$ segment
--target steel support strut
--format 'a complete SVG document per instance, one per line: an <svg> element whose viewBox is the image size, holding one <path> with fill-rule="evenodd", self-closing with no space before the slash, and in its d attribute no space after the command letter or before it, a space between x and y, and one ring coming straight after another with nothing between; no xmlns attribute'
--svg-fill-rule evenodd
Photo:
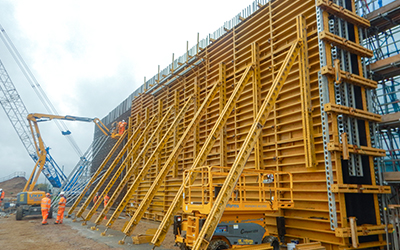
<svg viewBox="0 0 400 250"><path fill-rule="evenodd" d="M128 133L123 133L123 135L121 136L103 161L102 163L93 175L74 203L71 207L68 212L68 215L71 215L83 198L90 187L95 181L99 176L105 166L121 144L122 142L125 138L127 134ZM86 203L88 203L84 209L86 209L87 205L94 198L92 197L93 191L87 199L89 202L85 202L84 207ZM135 132L136 136L130 138L133 140L136 138L137 135ZM138 129L142 126L139 126L137 130L135 131L140 131L140 129Z"/></svg>
<svg viewBox="0 0 400 250"><path fill-rule="evenodd" d="M206 249L214 233L216 227L219 223L227 203L231 196L237 182L256 143L257 142L271 110L272 110L285 81L289 73L302 46L304 46L304 41L300 40L297 40L290 49L282 65L280 70L269 91L262 105L252 126L249 131L236 159L231 168L208 216L192 248L193 250Z"/></svg>
<svg viewBox="0 0 400 250"><path fill-rule="evenodd" d="M119 183L113 194L111 196L106 206L105 206L95 222L96 226L100 224L103 220L109 210L114 203L133 174L138 167L138 163L140 158L144 157L147 152L158 134L172 113L172 107L166 113L154 131L148 139L140 152L137 156L135 160L129 168L124 177ZM117 172L113 177L115 180L110 182L104 191L105 192L109 192L116 180L122 173L123 169L125 169L125 165L130 161L130 157L136 150L140 146L136 145L136 146L125 159L123 163L121 164L120 168ZM144 137L149 131L149 129L143 133ZM153 119L157 118L155 115Z"/></svg>
<svg viewBox="0 0 400 250"><path fill-rule="evenodd" d="M140 126L139 126L131 137L128 141L128 142L118 154L117 156L111 164L100 180L92 191L92 192L87 199L78 212L77 211L76 217L81 217L83 213L93 199L95 195L100 189L106 181L108 177L109 177L116 166L126 152L129 144L133 142L133 141L141 131ZM105 192L104 194L104 190L100 196L99 196L97 201L93 206L89 212L87 216L90 216L89 219L92 218L90 214L95 213L98 207L101 203L102 197L103 199ZM84 221L83 223L85 226L87 220L84 217ZM141 140L140 138L137 140Z"/></svg>
<svg viewBox="0 0 400 250"><path fill-rule="evenodd" d="M161 185L171 168L175 163L176 160L183 149L186 143L192 134L200 120L205 113L208 107L211 103L216 94L219 90L220 82L215 84L197 112L190 123L177 144L158 175L137 209L127 225L124 227L123 232L127 235L125 236L130 236L137 225L143 216L145 212L150 205L153 199Z"/></svg>
<svg viewBox="0 0 400 250"><path fill-rule="evenodd" d="M240 80L237 84L235 88L214 126L202 147L193 164L190 169L193 169L203 165L207 157L224 126L236 103L244 89L245 86L251 77L254 65L254 61L251 65L246 68ZM188 176L182 184L164 217L151 242L153 244L156 246L160 246L161 242L165 239L166 234L169 228L173 221L173 216L177 213L181 206L182 200L182 196L184 191L184 187L190 182L190 183L194 180L195 176Z"/></svg>
<svg viewBox="0 0 400 250"><path fill-rule="evenodd" d="M313 134L312 110L311 95L311 91L309 74L308 51L308 47L306 42L305 42L300 51L301 56L299 58L300 79L301 99L302 122L303 130L303 136L305 156L305 165L307 168L316 167L316 161L315 148ZM297 21L297 26L299 27L299 31L297 35L300 40L307 41L307 30L306 21L304 16L301 16L296 19Z"/></svg>
<svg viewBox="0 0 400 250"><path fill-rule="evenodd" d="M134 145L123 162L119 167L116 172L106 186L96 202L91 209L84 219L86 221L90 220L92 216L96 213L97 209L102 202L103 198L104 198L105 194L107 194L116 181L119 176L125 168L125 166L129 160L131 156L133 156L139 148L140 145L144 139L146 134L147 134L152 126L157 117L153 117L150 121L145 128L142 133L136 141ZM103 176L102 180L98 183L95 189L99 190L100 188L106 180L108 176ZM124 148L125 150L125 147L129 148L129 144L126 144ZM114 160L113 164L117 164ZM111 174L111 170L110 173L108 174Z"/></svg>
<svg viewBox="0 0 400 250"><path fill-rule="evenodd" d="M179 125L189 107L192 100L191 96L186 102L164 135L159 142L151 155L144 165L139 173L135 178L134 182L133 182L115 211L109 220L106 225L109 229L115 221L129 202L129 201L139 186L141 182L145 177L149 169L156 159L170 138L174 133L175 128ZM96 224L98 223L96 220Z"/></svg>

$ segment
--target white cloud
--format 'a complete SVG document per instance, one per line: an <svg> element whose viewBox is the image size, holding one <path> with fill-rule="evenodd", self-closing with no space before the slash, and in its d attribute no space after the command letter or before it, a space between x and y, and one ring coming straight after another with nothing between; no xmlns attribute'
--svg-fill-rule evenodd
<svg viewBox="0 0 400 250"><path fill-rule="evenodd" d="M186 40L190 47L195 46L198 31L201 39L213 32L250 4L252 0L243 1L221 0L188 1L181 0L163 1L159 0L153 1L122 0L116 1L65 1L43 0L34 1L28 0L9 0L0 2L0 21L43 88L60 114L66 114L101 118L106 115L142 84L144 77L150 78L157 73L158 64L163 70L172 60L172 52L177 58L186 52ZM79 160L77 156L55 126L51 123L43 126L43 137L47 145L51 147L55 158L60 165L65 165L67 175ZM3 45L0 45L1 61L7 59L7 68L29 111L47 113L41 105L30 87L21 77ZM7 157L10 151L0 151L0 158L5 159L0 165L1 175L7 175L23 165L26 172L30 172L34 166L15 135L9 142L0 137L0 145L7 143L26 158L23 164ZM67 123L81 148L84 152L91 142L93 131L93 124ZM0 111L1 125L10 133L16 134L4 113Z"/></svg>

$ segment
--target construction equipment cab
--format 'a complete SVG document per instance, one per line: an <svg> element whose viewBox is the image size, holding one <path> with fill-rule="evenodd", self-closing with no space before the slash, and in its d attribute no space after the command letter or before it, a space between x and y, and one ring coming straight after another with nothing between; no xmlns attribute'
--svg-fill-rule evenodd
<svg viewBox="0 0 400 250"><path fill-rule="evenodd" d="M39 130L38 123L55 119L60 120L90 122L94 122L105 135L115 138L121 136L110 132L108 128L97 118L92 118L72 116L64 116L34 113L27 116L37 155L37 161L33 170L22 192L18 193L16 207L17 205L16 219L21 220L24 216L31 215L41 215L41 199L45 196L45 192L41 191L33 191L33 190L38 178L44 167L46 162L46 156L48 153ZM65 135L70 134L69 130L61 133ZM52 218L52 210L51 208L48 218Z"/></svg>
<svg viewBox="0 0 400 250"><path fill-rule="evenodd" d="M292 174L285 172L277 172L251 169L253 170L244 170L238 181L219 223L208 246L207 250L216 250L247 246L251 249L251 245L265 244L265 249L279 249L279 242L278 238L271 236L268 230L265 214L271 212L276 211L280 208L289 208L293 207L293 189ZM195 169L188 170L184 172L184 179L188 176L197 176L193 183L185 187L182 209L184 213L183 216L179 215L174 217L174 231L176 244L183 250L191 249L207 217L213 206L215 199L221 191L221 187L229 173L229 168L215 166L211 167L206 166Z"/></svg>

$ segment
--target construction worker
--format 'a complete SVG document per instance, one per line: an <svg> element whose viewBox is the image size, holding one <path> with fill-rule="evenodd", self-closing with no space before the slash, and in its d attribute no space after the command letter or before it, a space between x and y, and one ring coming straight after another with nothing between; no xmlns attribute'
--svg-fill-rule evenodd
<svg viewBox="0 0 400 250"><path fill-rule="evenodd" d="M96 192L96 194L93 199L93 207L95 205L99 197L99 192Z"/></svg>
<svg viewBox="0 0 400 250"><path fill-rule="evenodd" d="M42 199L41 204L41 210L43 219L42 221L42 225L47 225L47 219L50 211L51 203L50 194L48 193L46 193L46 196Z"/></svg>
<svg viewBox="0 0 400 250"><path fill-rule="evenodd" d="M122 135L124 133L125 129L125 128L127 124L125 121L126 120L121 120L123 121L119 123L119 134Z"/></svg>
<svg viewBox="0 0 400 250"><path fill-rule="evenodd" d="M119 121L117 125L118 134L120 134L120 129L122 125L122 121Z"/></svg>
<svg viewBox="0 0 400 250"><path fill-rule="evenodd" d="M5 196L5 192L0 188L0 207L1 205L1 204Z"/></svg>
<svg viewBox="0 0 400 250"><path fill-rule="evenodd" d="M60 192L60 199L58 205L58 207L57 220L53 223L58 224L62 224L63 220L64 214L66 203L66 198L64 197L65 193L64 192Z"/></svg>
<svg viewBox="0 0 400 250"><path fill-rule="evenodd" d="M104 206L105 208L110 198L107 193L104 198ZM106 215L104 218L105 219L107 219Z"/></svg>

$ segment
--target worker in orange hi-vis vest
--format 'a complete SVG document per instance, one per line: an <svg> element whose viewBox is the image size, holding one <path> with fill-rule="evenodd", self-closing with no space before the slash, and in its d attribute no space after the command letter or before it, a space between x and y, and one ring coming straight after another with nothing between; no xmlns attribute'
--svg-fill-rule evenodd
<svg viewBox="0 0 400 250"><path fill-rule="evenodd" d="M110 198L107 193L104 198L104 206L105 208ZM105 219L107 219L106 215L104 218Z"/></svg>
<svg viewBox="0 0 400 250"><path fill-rule="evenodd" d="M121 136L124 132L127 124L125 121L125 120L121 120L123 121L119 123L119 133Z"/></svg>
<svg viewBox="0 0 400 250"><path fill-rule="evenodd" d="M121 134L120 131L121 133L122 121L119 121L117 125L118 134Z"/></svg>
<svg viewBox="0 0 400 250"><path fill-rule="evenodd" d="M47 220L49 213L51 205L50 193L46 193L46 197L43 198L41 202L41 210L43 219L42 221L42 225L48 225Z"/></svg>
<svg viewBox="0 0 400 250"><path fill-rule="evenodd" d="M3 191L0 187L0 206L5 196L5 194L4 189Z"/></svg>
<svg viewBox="0 0 400 250"><path fill-rule="evenodd" d="M62 224L63 220L64 214L66 203L65 193L64 192L60 192L60 199L58 205L58 207L57 220L53 223L58 224Z"/></svg>
<svg viewBox="0 0 400 250"><path fill-rule="evenodd" d="M93 207L95 205L99 197L99 192L96 192L96 194L93 199Z"/></svg>

